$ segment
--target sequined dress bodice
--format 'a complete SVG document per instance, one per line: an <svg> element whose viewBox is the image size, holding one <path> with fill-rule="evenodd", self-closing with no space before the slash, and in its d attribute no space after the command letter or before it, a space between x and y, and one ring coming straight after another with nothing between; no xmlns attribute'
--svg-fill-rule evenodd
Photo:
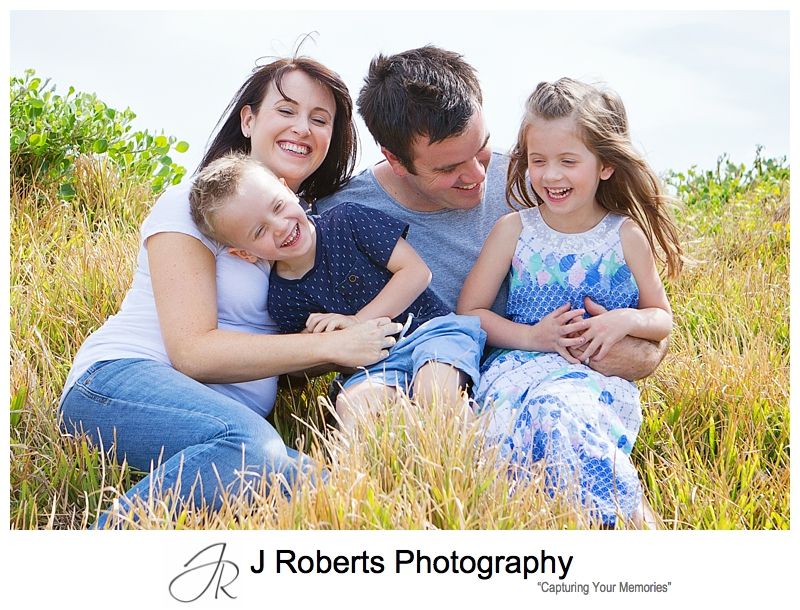
<svg viewBox="0 0 800 610"><path fill-rule="evenodd" d="M556 231L545 224L538 207L519 211L523 227L511 264L507 316L517 323L533 324L568 301L575 308L584 308L583 299L587 296L607 309L637 308L639 292L634 277L625 261L618 230L627 217L609 213L593 228L583 233L569 234Z"/></svg>

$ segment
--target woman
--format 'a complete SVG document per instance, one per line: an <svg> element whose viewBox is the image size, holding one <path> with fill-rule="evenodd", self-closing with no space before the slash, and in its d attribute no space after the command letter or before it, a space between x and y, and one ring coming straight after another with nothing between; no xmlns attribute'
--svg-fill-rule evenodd
<svg viewBox="0 0 800 610"><path fill-rule="evenodd" d="M332 363L343 367L366 366L384 358L399 328L387 319L360 324L350 329L323 334L279 335L266 311L269 270L267 264L251 264L229 254L225 248L200 234L190 217L187 183L164 192L142 225L140 254L133 282L119 312L88 338L78 353L66 383L60 407L66 431L83 431L104 450L115 449L117 458L149 474L125 494L122 512L135 495L145 501L162 490L173 489L179 499L218 509L222 493L248 493L264 473L282 475L290 486L299 468L297 452L286 447L274 428L264 419L274 405L277 375ZM281 59L259 68L246 80L223 115L222 124L198 169L231 150L246 152L284 178L289 186L310 202L335 190L349 177L355 161L356 143L351 101L345 85L336 74L310 58ZM104 528L110 514L104 513L96 525Z"/></svg>

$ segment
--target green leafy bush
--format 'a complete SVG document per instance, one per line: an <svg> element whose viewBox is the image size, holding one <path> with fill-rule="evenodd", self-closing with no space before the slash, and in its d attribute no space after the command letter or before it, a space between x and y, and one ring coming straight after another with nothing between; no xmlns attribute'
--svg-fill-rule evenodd
<svg viewBox="0 0 800 610"><path fill-rule="evenodd" d="M752 190L754 186L766 187L776 193L788 183L790 172L786 158L762 158L762 147L757 147L754 163L749 167L744 164L734 164L726 153L718 158L715 170L700 171L694 166L685 172L669 171L665 178L668 185L675 189L677 196L685 202L689 208L700 207L710 211L718 211L722 206Z"/></svg>
<svg viewBox="0 0 800 610"><path fill-rule="evenodd" d="M59 196L66 200L74 197L76 191L75 160L82 156L104 157L112 161L121 175L149 182L154 193L159 193L171 184L178 184L186 172L185 168L175 163L170 156L170 151L185 152L189 147L188 143L161 134L153 135L145 131L134 131L131 124L136 115L128 108L121 111L112 108L97 98L95 94L77 92L71 86L66 95L58 95L49 79L43 80L35 75L34 69L27 69L23 77L10 78L10 147L11 175L13 183L20 186L27 184L57 185Z"/></svg>
<svg viewBox="0 0 800 610"><path fill-rule="evenodd" d="M790 177L790 169L786 158L763 158L762 147L758 147L752 166L732 163L727 154L720 156L714 170L700 171L694 166L685 172L669 172L665 177L666 182L685 205L675 209L675 218L681 225L703 234L725 238L733 233L724 224L736 216L740 232L782 232L762 219L763 209L774 210L775 221L783 225L788 219L788 204L777 204L787 199ZM731 241L727 246L717 243L714 248L721 251L730 252L741 249L742 242ZM753 201L761 202L757 207Z"/></svg>

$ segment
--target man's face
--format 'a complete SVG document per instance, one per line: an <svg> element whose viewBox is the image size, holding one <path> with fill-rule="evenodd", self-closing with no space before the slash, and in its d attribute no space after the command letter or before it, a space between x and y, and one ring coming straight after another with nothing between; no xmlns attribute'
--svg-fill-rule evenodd
<svg viewBox="0 0 800 610"><path fill-rule="evenodd" d="M404 168L402 177L414 197L414 201L408 206L420 211L434 211L444 209L471 209L481 203L485 186L486 170L491 158L491 150L488 145L489 135L485 125L482 111L479 106L469 122L464 132L431 145L427 137L417 137L412 145L413 173Z"/></svg>

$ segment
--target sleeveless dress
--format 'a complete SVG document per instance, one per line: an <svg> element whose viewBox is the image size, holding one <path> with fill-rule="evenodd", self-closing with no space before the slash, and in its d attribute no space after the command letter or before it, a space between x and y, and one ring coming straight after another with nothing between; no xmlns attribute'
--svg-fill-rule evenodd
<svg viewBox="0 0 800 610"><path fill-rule="evenodd" d="M529 479L531 463L545 459L545 484L551 495L558 491L572 497L590 511L591 517L613 527L619 514L628 520L641 501L641 490L637 473L629 458L642 418L637 385L618 377L607 377L582 364L571 364L558 354L515 350L495 350L482 365L482 376L475 398L487 420L487 443L500 446L501 457L510 461L510 476L520 483ZM638 307L638 286L624 259L619 230L626 217L609 213L595 227L583 233L567 234L555 231L543 221L538 207L519 211L523 226L512 262L506 316L517 323L533 324L569 300L573 308L581 308L586 295L607 309Z"/></svg>

